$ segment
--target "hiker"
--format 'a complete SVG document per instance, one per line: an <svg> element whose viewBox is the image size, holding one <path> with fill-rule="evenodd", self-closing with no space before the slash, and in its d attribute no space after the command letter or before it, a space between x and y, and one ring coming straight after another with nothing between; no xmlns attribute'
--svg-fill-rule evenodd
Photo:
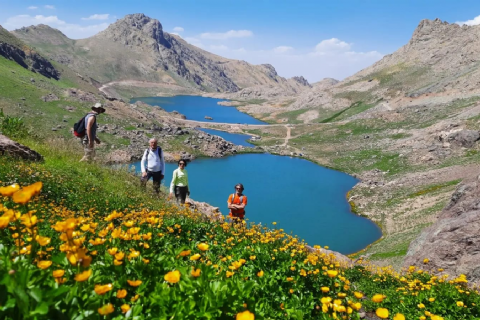
<svg viewBox="0 0 480 320"><path fill-rule="evenodd" d="M96 103L91 109L93 110L85 116L85 134L83 138L82 143L84 147L84 155L80 161L93 161L95 158L95 148L94 143L100 144L102 142L98 138L96 134L98 125L96 119L98 115L103 113L106 111L104 107L101 103Z"/></svg>
<svg viewBox="0 0 480 320"><path fill-rule="evenodd" d="M186 160L182 159L178 161L178 168L173 171L173 175L170 187L170 192L169 199L173 194L174 191L177 203L185 204L186 195L190 196L188 181L188 174L186 168L187 164Z"/></svg>
<svg viewBox="0 0 480 320"><path fill-rule="evenodd" d="M244 188L243 184L239 183L235 186L235 193L230 195L228 199L228 207L230 210L229 215L232 219L234 223L237 223L243 221L245 214L245 207L247 204L247 197L243 193Z"/></svg>
<svg viewBox="0 0 480 320"><path fill-rule="evenodd" d="M141 170L142 174L141 179L141 186L146 190L146 184L149 179L152 178L154 191L159 195L161 180L164 178L165 166L164 156L161 148L157 145L158 143L156 139L153 138L149 140L149 148L146 149L141 160Z"/></svg>

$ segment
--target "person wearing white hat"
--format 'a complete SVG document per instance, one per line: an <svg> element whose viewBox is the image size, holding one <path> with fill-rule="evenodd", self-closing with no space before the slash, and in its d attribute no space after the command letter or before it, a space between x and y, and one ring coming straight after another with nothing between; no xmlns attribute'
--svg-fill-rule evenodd
<svg viewBox="0 0 480 320"><path fill-rule="evenodd" d="M84 147L84 157L79 161L93 161L95 158L95 147L94 143L100 144L101 142L96 135L98 125L96 120L96 116L105 112L106 111L104 107L101 103L97 103L91 108L92 112L88 113L85 117L85 123L86 133L82 142Z"/></svg>

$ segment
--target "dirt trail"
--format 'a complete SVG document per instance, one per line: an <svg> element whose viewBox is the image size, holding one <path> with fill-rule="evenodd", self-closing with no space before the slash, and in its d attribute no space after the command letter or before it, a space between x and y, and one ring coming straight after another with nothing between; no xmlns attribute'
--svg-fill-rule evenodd
<svg viewBox="0 0 480 320"><path fill-rule="evenodd" d="M280 146L287 146L288 143L291 137L291 129L289 125L285 125L285 127L287 130L287 131L284 143Z"/></svg>
<svg viewBox="0 0 480 320"><path fill-rule="evenodd" d="M128 86L140 87L151 88L166 88L164 87L174 88L185 89L185 88L176 84L167 82L153 82L138 80L122 80L118 81L114 81L103 84L99 89L99 91L103 92L103 93L108 95L108 88L115 85Z"/></svg>

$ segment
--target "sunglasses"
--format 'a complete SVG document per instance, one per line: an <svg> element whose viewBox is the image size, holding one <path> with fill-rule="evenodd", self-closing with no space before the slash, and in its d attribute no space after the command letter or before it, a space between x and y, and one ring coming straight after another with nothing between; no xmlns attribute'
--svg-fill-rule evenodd
<svg viewBox="0 0 480 320"><path fill-rule="evenodd" d="M185 163L179 163L180 167L182 165L185 165Z"/></svg>
<svg viewBox="0 0 480 320"><path fill-rule="evenodd" d="M234 188L237 190L244 190L242 188L238 187Z"/></svg>

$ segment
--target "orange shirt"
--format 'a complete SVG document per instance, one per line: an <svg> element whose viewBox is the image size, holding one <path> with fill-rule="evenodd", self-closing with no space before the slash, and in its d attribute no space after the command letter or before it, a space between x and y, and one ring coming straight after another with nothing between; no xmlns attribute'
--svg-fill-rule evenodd
<svg viewBox="0 0 480 320"><path fill-rule="evenodd" d="M241 204L240 199L241 196L242 198L242 202L246 207L247 203L247 198L245 195L239 196L235 194L231 194L228 199L228 203L231 204L237 204L237 205ZM234 209L230 209L230 211L229 215L232 216L239 217L243 218L243 217L245 213L245 209L237 209L239 210ZM233 200L232 202L232 195L234 199Z"/></svg>

